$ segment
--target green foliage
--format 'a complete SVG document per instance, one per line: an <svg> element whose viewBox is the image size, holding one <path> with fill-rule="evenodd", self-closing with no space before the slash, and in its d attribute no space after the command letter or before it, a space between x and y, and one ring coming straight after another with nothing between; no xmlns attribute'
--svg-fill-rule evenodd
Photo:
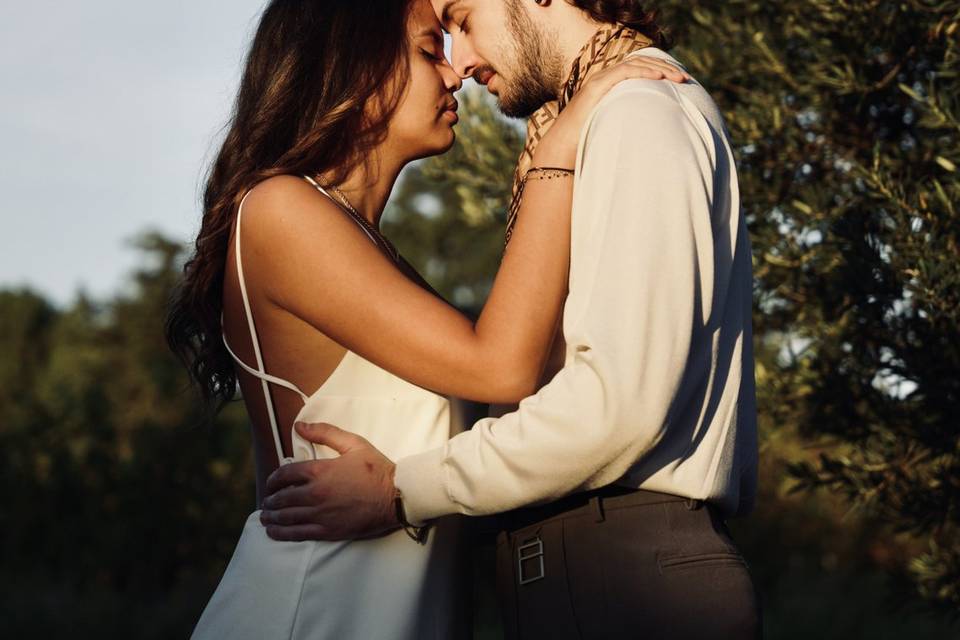
<svg viewBox="0 0 960 640"><path fill-rule="evenodd" d="M0 589L0 614L7 630L52 637L64 634L64 622L72 622L71 635L82 637L98 629L107 637L185 637L220 576L253 501L253 478L246 419L241 406L232 406L212 425L206 424L198 397L188 390L185 371L166 349L161 329L164 306L178 273L181 247L152 233L138 242L147 266L133 275L131 292L99 305L81 296L68 310L55 309L31 291L0 291L0 483L4 489L4 508L0 510L0 550L4 579ZM138 630L147 621L148 633Z"/></svg>
<svg viewBox="0 0 960 640"><path fill-rule="evenodd" d="M721 3L667 3L673 23L681 26L679 55L703 78L722 106L739 149L743 200L750 217L755 256L757 336L780 349L759 371L761 387L776 387L776 394L762 396L765 419L800 427L809 437L824 436L831 445L816 461L798 461L790 467L802 489L828 488L896 530L913 534L927 547L906 563L917 593L933 605L953 612L960 604L960 443L955 412L960 395L957 367L960 362L960 265L958 258L960 183L960 114L958 107L960 60L960 1L768 2L741 0Z"/></svg>

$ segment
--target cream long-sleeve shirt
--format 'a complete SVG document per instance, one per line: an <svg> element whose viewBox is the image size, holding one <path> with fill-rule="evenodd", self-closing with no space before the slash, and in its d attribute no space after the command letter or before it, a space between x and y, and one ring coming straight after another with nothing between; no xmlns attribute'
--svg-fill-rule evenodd
<svg viewBox="0 0 960 640"><path fill-rule="evenodd" d="M534 395L523 400L514 412L480 421L439 448L397 460L395 484L402 491L407 517L416 524L451 513L482 515L552 500L570 493L614 483L711 501L729 516L750 512L755 494L757 455L756 420L751 333L752 266L750 244L740 204L735 166L724 122L714 102L696 82L678 85L667 81L632 80L620 83L596 106L580 135L573 198L569 290L561 323L566 346L564 367ZM673 59L658 49L645 49L637 54Z"/></svg>

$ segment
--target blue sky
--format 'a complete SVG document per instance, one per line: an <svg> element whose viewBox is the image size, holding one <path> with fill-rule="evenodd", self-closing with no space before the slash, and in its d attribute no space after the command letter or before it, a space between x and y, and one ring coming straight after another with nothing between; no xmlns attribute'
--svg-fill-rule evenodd
<svg viewBox="0 0 960 640"><path fill-rule="evenodd" d="M0 24L0 146L0 288L28 285L60 304L70 303L80 285L95 297L108 296L120 287L139 258L127 241L144 230L155 229L187 242L198 229L200 181L230 108L238 82L242 60L265 0L224 0L145 2L106 0L75 2L35 1L7 6Z"/></svg>

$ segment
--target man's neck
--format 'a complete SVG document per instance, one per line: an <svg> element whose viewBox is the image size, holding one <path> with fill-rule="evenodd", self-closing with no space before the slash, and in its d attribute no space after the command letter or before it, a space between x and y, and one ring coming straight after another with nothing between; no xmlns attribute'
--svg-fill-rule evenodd
<svg viewBox="0 0 960 640"><path fill-rule="evenodd" d="M584 47L599 29L608 25L591 20L582 10L574 10L569 17L558 31L559 52L562 57L562 67L564 71L562 82L567 81L567 75L573 64L579 57ZM558 93L562 90L562 86L558 88Z"/></svg>

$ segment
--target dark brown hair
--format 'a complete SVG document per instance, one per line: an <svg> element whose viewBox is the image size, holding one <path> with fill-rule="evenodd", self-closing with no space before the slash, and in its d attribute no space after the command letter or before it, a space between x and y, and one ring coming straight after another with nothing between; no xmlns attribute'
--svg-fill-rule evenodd
<svg viewBox="0 0 960 640"><path fill-rule="evenodd" d="M567 0L568 3L586 12L596 21L606 23L619 23L634 29L653 40L655 46L664 50L670 49L674 44L670 35L658 22L658 12L647 8L646 4L635 0Z"/></svg>
<svg viewBox="0 0 960 640"><path fill-rule="evenodd" d="M382 140L406 82L408 0L274 0L264 9L246 61L243 76L225 139L209 172L202 201L203 215L193 254L185 264L183 277L171 300L165 325L166 340L171 348L184 363L206 402L215 413L236 395L237 372L222 342L220 322L226 257L232 223L243 195L260 181L282 174L321 174L339 183Z"/></svg>

